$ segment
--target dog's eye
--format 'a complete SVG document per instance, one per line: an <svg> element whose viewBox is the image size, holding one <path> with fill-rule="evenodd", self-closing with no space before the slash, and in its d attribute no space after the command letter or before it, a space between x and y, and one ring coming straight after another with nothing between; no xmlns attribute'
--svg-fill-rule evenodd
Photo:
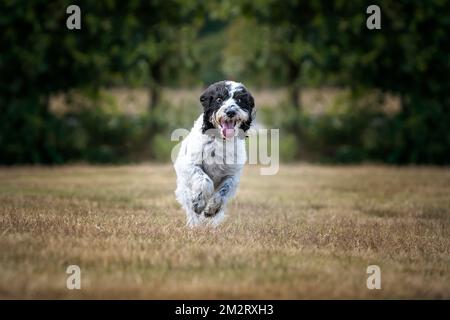
<svg viewBox="0 0 450 320"><path fill-rule="evenodd" d="M221 101L222 103L223 99L219 97L215 100L220 103Z"/></svg>
<svg viewBox="0 0 450 320"><path fill-rule="evenodd" d="M242 99L240 98L239 97L236 101L237 103L241 103Z"/></svg>

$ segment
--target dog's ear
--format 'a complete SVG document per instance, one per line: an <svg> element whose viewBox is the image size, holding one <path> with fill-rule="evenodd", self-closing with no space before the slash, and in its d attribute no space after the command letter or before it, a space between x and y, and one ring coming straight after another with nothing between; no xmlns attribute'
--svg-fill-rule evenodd
<svg viewBox="0 0 450 320"><path fill-rule="evenodd" d="M250 115L248 120L241 125L241 129L245 132L246 132L250 129L252 121L255 119L256 115L256 109L253 96L248 92L247 93L247 100L248 110L250 111Z"/></svg>
<svg viewBox="0 0 450 320"><path fill-rule="evenodd" d="M204 110L203 115L202 133L204 133L208 130L214 128L213 124L210 122L210 118L212 113L211 102L213 97L213 93L210 86L201 94L200 98L200 102L202 105Z"/></svg>
<svg viewBox="0 0 450 320"><path fill-rule="evenodd" d="M210 88L208 88L201 94L200 98L200 102L202 105L204 109L208 108L212 98L212 93Z"/></svg>

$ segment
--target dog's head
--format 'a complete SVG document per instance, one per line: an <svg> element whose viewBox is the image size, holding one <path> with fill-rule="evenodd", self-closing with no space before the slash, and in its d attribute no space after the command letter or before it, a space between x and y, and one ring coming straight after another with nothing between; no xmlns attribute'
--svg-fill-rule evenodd
<svg viewBox="0 0 450 320"><path fill-rule="evenodd" d="M204 113L202 131L204 133L210 129L218 129L223 139L235 137L241 129L245 133L250 127L255 115L254 99L247 89L240 83L232 81L221 81L211 85L204 91L200 97L200 101L204 109Z"/></svg>

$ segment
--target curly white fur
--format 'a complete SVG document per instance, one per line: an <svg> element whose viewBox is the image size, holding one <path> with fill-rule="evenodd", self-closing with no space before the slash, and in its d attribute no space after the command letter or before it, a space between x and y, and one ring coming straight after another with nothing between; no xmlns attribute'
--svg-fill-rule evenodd
<svg viewBox="0 0 450 320"><path fill-rule="evenodd" d="M189 135L183 141L175 165L177 176L177 188L175 192L178 201L186 212L188 226L195 226L203 223L216 226L225 218L225 205L234 194L239 183L241 172L246 159L245 141L239 138L235 138L231 141L201 133L203 114L196 121ZM194 206L204 208L200 214L194 211Z"/></svg>

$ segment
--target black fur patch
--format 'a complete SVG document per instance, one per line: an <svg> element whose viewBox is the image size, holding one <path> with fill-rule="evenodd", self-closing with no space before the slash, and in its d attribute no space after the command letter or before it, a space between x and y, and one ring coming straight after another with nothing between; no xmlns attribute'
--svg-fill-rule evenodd
<svg viewBox="0 0 450 320"><path fill-rule="evenodd" d="M223 197L228 194L228 193L230 189L230 187L228 183L226 183L220 188L219 193L219 194Z"/></svg>
<svg viewBox="0 0 450 320"><path fill-rule="evenodd" d="M193 198L192 204L193 208L193 209L196 214L200 214L204 208L205 206L206 205L201 205L200 203L202 195L201 191L194 200Z"/></svg>
<svg viewBox="0 0 450 320"><path fill-rule="evenodd" d="M218 208L210 209L210 211L204 213L205 217L211 217L215 216L218 212L220 208L221 207L216 207Z"/></svg>
<svg viewBox="0 0 450 320"><path fill-rule="evenodd" d="M253 119L254 99L250 93L244 88L243 90L238 91L234 93L233 97L241 109L245 110L248 114L248 119L246 122L242 123L240 128L245 132L249 130L251 126Z"/></svg>

